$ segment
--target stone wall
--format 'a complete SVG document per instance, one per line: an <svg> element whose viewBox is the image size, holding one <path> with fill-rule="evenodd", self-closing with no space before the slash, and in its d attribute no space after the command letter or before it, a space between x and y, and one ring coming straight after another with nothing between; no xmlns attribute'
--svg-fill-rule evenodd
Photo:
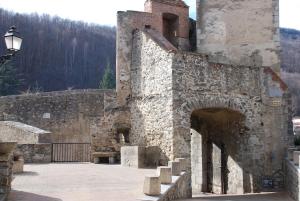
<svg viewBox="0 0 300 201"><path fill-rule="evenodd" d="M187 173L183 173L178 179L161 197L158 201L170 201L184 198L188 198L191 196L189 192L190 186L190 175Z"/></svg>
<svg viewBox="0 0 300 201"><path fill-rule="evenodd" d="M93 142L93 147L95 150L97 146L107 147L110 149L114 149L115 144L114 144L116 136L113 136L112 129L113 125L112 114L116 109L116 93L112 90L77 90L73 91L68 91L32 94L13 96L0 97L0 115L2 120L9 121L17 121L52 132L52 142L83 143L88 143Z"/></svg>
<svg viewBox="0 0 300 201"><path fill-rule="evenodd" d="M276 74L269 68L250 66L240 66L211 63L205 55L177 51L172 49L168 49L168 45L157 37L154 32L144 31L136 31L134 35L131 71L131 81L132 96L130 100L132 128L132 143L147 146L152 145L159 146L162 152L161 159L162 164L166 160L181 157L190 158L191 148L191 137L190 133L191 123L191 116L194 111L201 109L218 109L232 111L243 117L241 122L237 122L238 127L234 127L234 121L232 121L232 128L225 128L226 119L214 119L223 125L219 131L209 130L209 134L216 133L214 140L228 142L227 146L233 146L228 162L228 166L235 172L239 169L240 174L229 176L234 179L233 188L229 192L233 193L248 192L256 192L262 190L262 184L263 178L270 178L277 181L276 188L282 187L283 178L278 179L278 175L282 175L282 163L285 149L290 141L291 136L287 133L290 129L289 120L289 96L286 86ZM218 137L217 133L225 129L228 134L228 140ZM236 187L243 185L242 190ZM276 122L276 126L270 124Z"/></svg>
<svg viewBox="0 0 300 201"><path fill-rule="evenodd" d="M131 113L131 141L134 145L145 146L158 146L161 150L161 163L165 164L172 153L172 134L173 130L172 126L172 67L172 53L165 51L162 47L157 45L153 40L148 40L151 38L149 34L144 34L141 32L136 32L134 36L133 45L133 53L130 78L131 76L131 87L132 93L130 101Z"/></svg>
<svg viewBox="0 0 300 201"><path fill-rule="evenodd" d="M139 29L141 30L146 28L156 30L162 37L164 30L163 14L172 14L178 17L178 24L177 22L178 29L173 31L176 36L178 40L178 48L186 50L189 49L189 11L188 7L183 1L153 0L147 0L145 3L145 12L130 11L122 12L118 12L117 19L117 50L116 85L118 96L118 102L120 106L126 106L130 97L131 93L131 81L130 73L132 49L132 34L135 29ZM170 46L174 47L171 43Z"/></svg>
<svg viewBox="0 0 300 201"><path fill-rule="evenodd" d="M300 181L299 183L300 177L300 171L298 167L294 165L293 161L291 161L287 159L285 162L285 177L286 189L289 193L292 198L297 201L299 200L300 191L299 187Z"/></svg>
<svg viewBox="0 0 300 201"><path fill-rule="evenodd" d="M236 135L235 142L237 142L235 151L231 153L231 158L240 170L242 170L240 176L233 176L237 182L235 186L242 182L243 184L244 192L260 191L263 178L275 178L276 174L282 174L282 164L284 157L284 149L288 146L290 135L288 135L288 91L284 84L276 74L268 68L226 65L213 63L208 62L207 58L200 55L188 53L177 53L173 62L173 103L174 153L175 157L187 157L190 153L190 122L191 114L196 110L206 108L226 108L239 113L245 117L243 124L238 131L230 128L230 132L237 132L228 136ZM265 101L274 98L278 101L278 105L272 105L270 101ZM276 107L280 110L276 114L272 113ZM276 126L268 124L269 121L276 122ZM236 189L230 193L237 193L241 190ZM272 119L270 112L278 119ZM208 131L211 135L213 130ZM224 138L222 141L226 144ZM282 183L283 177L279 183Z"/></svg>
<svg viewBox="0 0 300 201"><path fill-rule="evenodd" d="M28 125L17 122L7 121L1 121L0 124L0 141L5 142L16 142L19 144L30 144L45 143L49 143L52 141L51 138L51 133Z"/></svg>
<svg viewBox="0 0 300 201"><path fill-rule="evenodd" d="M210 61L221 63L226 63L238 65L244 65L267 66L271 67L275 72L280 73L280 60L279 56L280 52L279 23L279 0L242 0L238 1L216 0L203 1L197 0L197 9L198 15L197 24L198 52L210 55Z"/></svg>
<svg viewBox="0 0 300 201"><path fill-rule="evenodd" d="M24 162L27 163L51 163L52 157L52 144L21 144L17 145L16 153L20 153L24 158Z"/></svg>
<svg viewBox="0 0 300 201"><path fill-rule="evenodd" d="M11 190L12 175L13 159L13 152L15 148L16 144L17 143L9 143L1 142L0 145L0 200L6 199L8 195Z"/></svg>

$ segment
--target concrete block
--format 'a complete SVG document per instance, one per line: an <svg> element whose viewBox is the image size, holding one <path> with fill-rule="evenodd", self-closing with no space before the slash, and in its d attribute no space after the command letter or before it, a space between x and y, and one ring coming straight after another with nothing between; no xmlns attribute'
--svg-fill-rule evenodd
<svg viewBox="0 0 300 201"><path fill-rule="evenodd" d="M180 165L181 171L186 171L187 170L187 166L188 160L184 158L179 158L175 159L176 162L180 162Z"/></svg>
<svg viewBox="0 0 300 201"><path fill-rule="evenodd" d="M144 163L145 157L145 147L135 146L124 146L122 147L121 148L121 165L126 167L143 168L145 165L145 161Z"/></svg>
<svg viewBox="0 0 300 201"><path fill-rule="evenodd" d="M161 166L163 167L158 167L157 170L157 175L159 176L161 184L171 184L172 182L172 172L171 168L166 166Z"/></svg>
<svg viewBox="0 0 300 201"><path fill-rule="evenodd" d="M299 165L299 161L300 151L294 151L293 154L293 160L295 165Z"/></svg>
<svg viewBox="0 0 300 201"><path fill-rule="evenodd" d="M146 176L144 181L143 192L145 194L151 196L156 196L160 195L161 187L160 178L157 176Z"/></svg>
<svg viewBox="0 0 300 201"><path fill-rule="evenodd" d="M181 171L181 167L180 162L173 161L169 161L168 163L168 167L170 167L172 172L172 176L180 176Z"/></svg>
<svg viewBox="0 0 300 201"><path fill-rule="evenodd" d="M17 160L19 161L14 161L12 171L13 169L13 173L22 173L24 170L24 160L22 159Z"/></svg>

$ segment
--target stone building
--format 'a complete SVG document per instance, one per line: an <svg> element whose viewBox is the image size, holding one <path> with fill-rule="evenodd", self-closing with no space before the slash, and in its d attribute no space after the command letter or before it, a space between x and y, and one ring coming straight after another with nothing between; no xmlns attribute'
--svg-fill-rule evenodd
<svg viewBox="0 0 300 201"><path fill-rule="evenodd" d="M292 136L289 93L286 85L279 77L280 60L279 62L278 0L251 0L233 1L223 0L197 1L197 27L192 27L188 15L188 7L182 0L146 0L144 12L130 11L118 12L117 41L117 102L122 111L130 121L125 123L130 128L129 141L131 145L148 146L157 146L161 149L160 163L165 164L167 160L182 157L191 159L191 192L238 193L258 192L266 188L279 188L284 186L283 166L284 154ZM193 33L197 33L197 47L193 48ZM198 50L191 53L190 49Z"/></svg>
<svg viewBox="0 0 300 201"><path fill-rule="evenodd" d="M190 160L189 170L191 174L185 192L177 197L189 196L193 193L205 192L222 193L240 193L259 192L267 188L282 188L284 184L284 159L286 148L290 145L293 133L291 117L290 98L287 87L280 77L279 73L280 63L279 59L278 0L242 0L238 1L220 0L197 0L197 23L189 18L189 7L181 0L146 0L144 12L133 11L117 12L117 66L116 73L117 89L108 91L64 92L38 95L5 97L0 99L0 112L2 120L14 120L40 127L53 133L53 142L92 142L92 152L119 152L122 145L157 146L160 151L159 165L166 165L168 161L177 158L186 158Z"/></svg>

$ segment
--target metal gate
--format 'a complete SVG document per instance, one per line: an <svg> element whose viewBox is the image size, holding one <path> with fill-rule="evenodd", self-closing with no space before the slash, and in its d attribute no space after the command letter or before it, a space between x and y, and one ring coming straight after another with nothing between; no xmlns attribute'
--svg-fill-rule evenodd
<svg viewBox="0 0 300 201"><path fill-rule="evenodd" d="M53 143L52 146L52 162L90 162L91 143Z"/></svg>

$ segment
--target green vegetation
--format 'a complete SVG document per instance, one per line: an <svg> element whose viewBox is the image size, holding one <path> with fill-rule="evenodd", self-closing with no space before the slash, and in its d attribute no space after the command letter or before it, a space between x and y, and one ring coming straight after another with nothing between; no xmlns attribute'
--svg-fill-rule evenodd
<svg viewBox="0 0 300 201"><path fill-rule="evenodd" d="M100 89L115 89L116 85L114 72L113 71L111 66L109 62L107 62L106 69L105 67L104 73L102 77L102 79L99 86Z"/></svg>
<svg viewBox="0 0 300 201"><path fill-rule="evenodd" d="M8 61L1 65L0 66L0 96L2 96L16 94L18 93L18 89L22 82L22 81L17 73L17 71L13 65L12 65L11 61Z"/></svg>

